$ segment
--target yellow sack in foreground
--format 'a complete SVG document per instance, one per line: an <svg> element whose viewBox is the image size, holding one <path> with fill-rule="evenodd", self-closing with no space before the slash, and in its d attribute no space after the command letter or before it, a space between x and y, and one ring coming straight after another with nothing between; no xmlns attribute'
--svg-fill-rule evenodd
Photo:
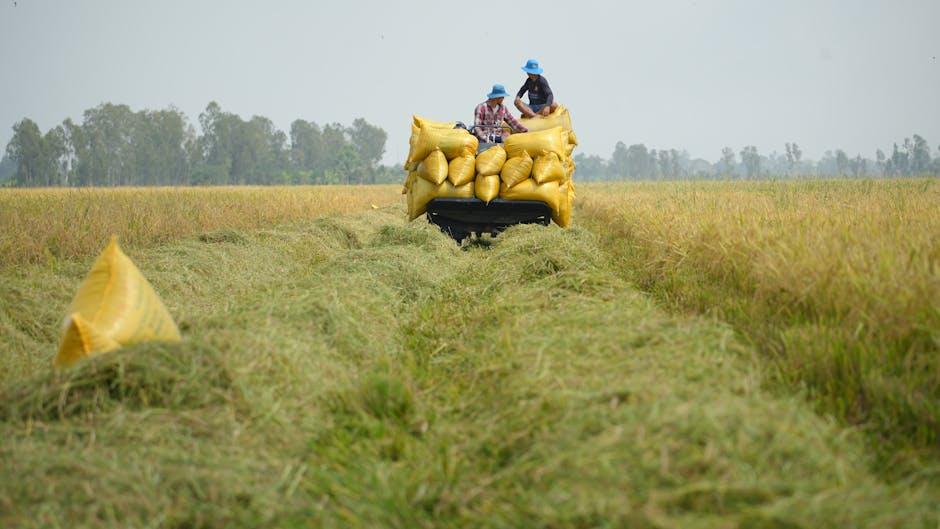
<svg viewBox="0 0 940 529"><path fill-rule="evenodd" d="M507 186L505 182L501 184L500 189L499 197L508 200L532 200L545 202L549 206L552 211L554 216L558 214L561 200L563 196L559 189L559 182L550 182L539 185L531 177L512 187Z"/></svg>
<svg viewBox="0 0 940 529"><path fill-rule="evenodd" d="M462 129L446 129L423 126L419 130L412 146L410 156L406 163L410 165L423 160L436 149L441 150L448 161L459 156L468 154L475 156L478 145L478 139L466 130Z"/></svg>
<svg viewBox="0 0 940 529"><path fill-rule="evenodd" d="M506 186L511 187L528 178L529 178L533 164L533 161L527 152L523 151L519 156L509 158L503 166L500 176L502 181Z"/></svg>
<svg viewBox="0 0 940 529"><path fill-rule="evenodd" d="M521 118L520 122L531 132L549 129L554 127L559 126L568 131L572 130L570 114L565 106L559 105L556 110L547 116L534 118Z"/></svg>
<svg viewBox="0 0 940 529"><path fill-rule="evenodd" d="M68 310L64 321L59 350L53 362L56 367L68 366L83 358L113 350L123 345L151 341L179 341L181 337L176 325L164 305L148 282L133 263L119 248L115 237L110 241L80 286Z"/></svg>
<svg viewBox="0 0 940 529"><path fill-rule="evenodd" d="M436 185L441 184L447 178L448 172L448 163L443 153L439 150L433 150L419 165L417 171L418 176Z"/></svg>
<svg viewBox="0 0 940 529"><path fill-rule="evenodd" d="M564 166L558 156L554 153L547 153L535 159L532 170L532 177L536 182L540 184L552 181L563 182L566 178L566 171Z"/></svg>
<svg viewBox="0 0 940 529"><path fill-rule="evenodd" d="M505 140L505 148L510 159L520 155L524 150L533 158L547 152L553 152L562 158L566 155L567 140L561 127L556 127L542 131L512 134Z"/></svg>
<svg viewBox="0 0 940 529"><path fill-rule="evenodd" d="M475 195L477 199L481 200L488 204L489 202L498 197L500 186L500 174L494 174L492 175L477 175L474 184Z"/></svg>
<svg viewBox="0 0 940 529"><path fill-rule="evenodd" d="M468 183L461 186L454 186L448 181L444 181L439 186L418 177L414 183L408 197L409 220L413 220L425 213L427 209L428 202L435 198L474 198L474 186L473 182Z"/></svg>
<svg viewBox="0 0 940 529"><path fill-rule="evenodd" d="M504 148L500 145L496 145L477 155L476 160L476 173L483 176L498 175L507 159L507 154Z"/></svg>
<svg viewBox="0 0 940 529"><path fill-rule="evenodd" d="M473 181L475 174L475 157L472 155L463 155L450 161L448 170L447 179L455 186L460 186Z"/></svg>

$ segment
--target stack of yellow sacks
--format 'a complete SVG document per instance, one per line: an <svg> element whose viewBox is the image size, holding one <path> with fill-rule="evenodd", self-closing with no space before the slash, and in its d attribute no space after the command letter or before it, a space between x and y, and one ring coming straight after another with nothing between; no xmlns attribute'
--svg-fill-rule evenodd
<svg viewBox="0 0 940 529"><path fill-rule="evenodd" d="M487 203L497 197L509 200L535 200L545 202L551 208L553 221L561 227L569 227L571 220L571 212L575 193L572 178L575 167L571 155L577 143L567 109L561 106L547 117L521 120L530 132L510 135L504 146L496 145L474 157L477 146L476 138L461 129L453 129L454 122L434 122L415 116L410 143L410 152L405 167L409 172L403 193L407 194L409 218L413 220L425 212L427 204L431 199L440 197L469 198L474 196ZM471 158L475 160L473 175L467 180L466 167Z"/></svg>
<svg viewBox="0 0 940 529"><path fill-rule="evenodd" d="M474 198L474 180L476 172L476 153L478 145L477 138L464 129L454 129L455 122L434 122L414 115L409 155L405 165L408 175L402 192L407 195L408 217L412 220L425 213L429 201L435 198Z"/></svg>
<svg viewBox="0 0 940 529"><path fill-rule="evenodd" d="M561 227L570 226L575 189L572 177L576 166L571 156L578 141L571 126L570 114L565 107L559 106L554 112L545 117L520 120L530 132L512 135L506 140L505 147L508 158L500 172L500 184L499 197L508 200L539 200L548 204L553 212L553 221Z"/></svg>

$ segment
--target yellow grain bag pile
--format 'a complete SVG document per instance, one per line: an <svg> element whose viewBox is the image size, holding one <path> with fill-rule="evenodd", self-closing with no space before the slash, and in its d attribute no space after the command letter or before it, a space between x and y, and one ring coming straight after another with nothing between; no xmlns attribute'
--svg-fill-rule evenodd
<svg viewBox="0 0 940 529"><path fill-rule="evenodd" d="M408 216L412 220L425 213L429 201L435 198L472 198L474 194L474 178L476 174L476 153L478 145L477 138L464 129L454 129L455 122L436 122L414 115L411 136L409 143L409 153L404 167L408 172L402 193L407 195Z"/></svg>
<svg viewBox="0 0 940 529"><path fill-rule="evenodd" d="M151 286L133 263L121 250L115 238L110 241L80 286L68 310L63 324L59 350L53 362L56 367L65 367L87 357L108 352L125 345L150 341L162 341L175 342L181 339L178 329L164 305Z"/></svg>
<svg viewBox="0 0 940 529"><path fill-rule="evenodd" d="M570 112L560 105L554 112L545 117L520 120L530 132L510 135L503 145L496 145L477 155L478 140L465 130L453 128L455 122L437 122L414 116L409 154L405 166L408 173L402 192L407 195L409 218L413 220L426 212L428 202L435 198L477 198L487 203L497 197L509 200L536 200L545 202L552 210L553 221L561 227L569 227L575 194L572 177L576 167L572 157L577 140L571 124Z"/></svg>
<svg viewBox="0 0 940 529"><path fill-rule="evenodd" d="M571 140L573 132L564 128L570 126L570 118L565 108L561 107L548 117L525 120L531 132L511 135L506 141L505 146L508 157L501 171L499 197L508 200L535 200L545 202L552 210L553 221L561 227L570 226L574 192L572 177L575 165L571 157L574 145Z"/></svg>

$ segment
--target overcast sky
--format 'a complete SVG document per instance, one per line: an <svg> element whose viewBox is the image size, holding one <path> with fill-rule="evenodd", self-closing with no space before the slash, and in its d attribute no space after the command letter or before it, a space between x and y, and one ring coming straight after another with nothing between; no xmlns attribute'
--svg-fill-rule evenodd
<svg viewBox="0 0 940 529"><path fill-rule="evenodd" d="M442 120L472 120L472 110L496 82L515 92L525 79L520 67L529 58L539 58L558 101L569 106L583 152L609 157L617 140L660 148L686 148L692 156L716 160L723 146L756 145L762 153L782 152L786 141L798 142L808 157L817 158L827 149L841 148L868 156L916 132L926 137L935 153L940 137L940 0L881 1L791 0L731 0L511 2L387 1L297 2L163 0L159 1L0 0L0 142L6 146L14 122L29 116L44 130L103 102L125 103L135 110L177 106L194 123L208 102L216 99L224 109L244 116L265 115L287 133L292 119L348 123L361 116L390 133L385 162L398 162L406 155L411 113Z"/></svg>

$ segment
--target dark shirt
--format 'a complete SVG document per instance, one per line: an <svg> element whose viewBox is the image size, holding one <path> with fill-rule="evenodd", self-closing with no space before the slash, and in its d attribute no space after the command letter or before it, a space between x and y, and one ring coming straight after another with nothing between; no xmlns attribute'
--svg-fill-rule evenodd
<svg viewBox="0 0 940 529"><path fill-rule="evenodd" d="M547 80L541 74L534 80L528 77L516 95L520 98L528 91L530 104L541 105L551 105L553 101L553 94Z"/></svg>

